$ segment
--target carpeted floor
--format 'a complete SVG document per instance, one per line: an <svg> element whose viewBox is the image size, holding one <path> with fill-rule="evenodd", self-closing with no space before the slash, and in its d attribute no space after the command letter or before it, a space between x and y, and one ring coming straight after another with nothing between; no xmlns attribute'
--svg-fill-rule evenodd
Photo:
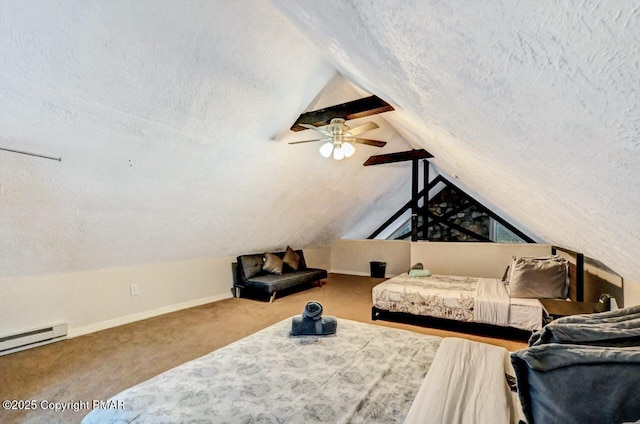
<svg viewBox="0 0 640 424"><path fill-rule="evenodd" d="M233 298L156 317L41 347L0 357L0 400L37 400L38 410L17 412L0 409L0 423L78 423L89 410L59 412L41 409L42 401L65 403L77 401L105 400L121 391L178 365L203 355L286 318L300 314L307 301L315 299L324 305L324 314L358 321L407 329L425 334L462 337L503 346L512 351L526 347L525 342L497 339L384 321L371 321L371 288L383 279L331 274L322 286L296 292L280 297L271 305L265 300Z"/></svg>

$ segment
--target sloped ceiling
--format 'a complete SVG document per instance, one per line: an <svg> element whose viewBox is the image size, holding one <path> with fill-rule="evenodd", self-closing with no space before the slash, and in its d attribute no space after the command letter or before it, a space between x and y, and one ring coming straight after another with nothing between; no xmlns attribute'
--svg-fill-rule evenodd
<svg viewBox="0 0 640 424"><path fill-rule="evenodd" d="M287 246L327 246L341 236L364 237L407 199L410 172L407 164L361 167L370 154L423 147L435 155L434 166L486 204L541 241L560 244L597 258L628 278L640 281L635 259L640 251L640 228L636 217L640 202L640 156L638 99L640 56L640 10L627 1L518 3L498 0L466 2L277 0L211 1L0 1L0 146L63 157L61 163L0 152L0 276L37 274L188 258L231 255ZM359 149L354 157L341 162L323 159L312 145L287 146L293 136L285 131L302 111L319 102L346 101L353 91L375 93L398 109L380 116L388 125L366 136L390 141L383 150ZM334 90L336 70L353 83L352 89Z"/></svg>
<svg viewBox="0 0 640 424"><path fill-rule="evenodd" d="M514 2L509 0L367 2L274 0L298 28L324 52L329 61L347 77L401 109L387 118L412 144L422 146L436 157L433 162L442 173L454 178L480 200L542 240L578 250L605 263L625 277L640 282L637 258L640 251L640 225L637 217L640 203L640 9L635 2L611 1Z"/></svg>
<svg viewBox="0 0 640 424"><path fill-rule="evenodd" d="M373 171L362 167L372 148L361 149L348 161L337 162L320 157L315 146L290 146L280 136L335 77L337 71L314 45L304 38L273 4L263 1L67 1L63 2L0 0L0 147L62 157L62 163L0 151L0 276L30 275L191 258L226 256L278 248L328 246L373 207L381 221L408 196L405 166ZM367 134L393 138L385 149L407 149L407 144L390 127Z"/></svg>

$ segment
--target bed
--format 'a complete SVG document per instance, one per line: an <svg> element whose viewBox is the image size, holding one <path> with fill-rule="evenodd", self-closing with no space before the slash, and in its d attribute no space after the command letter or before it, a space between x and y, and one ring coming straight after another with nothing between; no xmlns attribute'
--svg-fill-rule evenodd
<svg viewBox="0 0 640 424"><path fill-rule="evenodd" d="M340 319L336 336L325 337L313 336L290 337L291 319L287 319L209 354L180 366L116 395L112 400L124 402L125 410L94 410L84 418L83 423L130 423L185 422L264 423L361 422L402 423L442 339L405 331Z"/></svg>
<svg viewBox="0 0 640 424"><path fill-rule="evenodd" d="M95 409L84 418L83 423L162 423L181 422L219 423L401 423L405 421L418 392L424 392L425 378L434 359L443 364L452 356L447 352L437 354L443 339L398 329L339 319L337 335L328 337L311 336L290 337L291 319L287 319L209 354L177 367L124 391L110 399L109 405L124 405L124 409ZM489 382L497 382L500 392L506 395L508 391L504 373L508 352L505 348L491 347L496 359L491 361L484 351L474 360L459 361L482 374L471 387L463 400L492 395L496 391L486 387ZM426 403L424 399L418 402L411 413L415 422L426 422L419 407ZM450 378L433 375L427 387L448 384ZM497 365L497 377L488 378L484 365L489 361ZM514 400L493 401L501 416L505 416L504 408ZM446 366L438 365L440 371L446 370ZM470 402L481 406L487 402Z"/></svg>
<svg viewBox="0 0 640 424"><path fill-rule="evenodd" d="M487 324L491 326L506 327L527 332L539 330L548 320L545 310L537 297L567 298L577 300L583 284L583 256L578 254L575 265L555 255L553 250L554 256L539 258L513 258L508 269L525 270L516 276L513 271L506 271L504 279L443 275L436 275L413 277L406 273L398 275L375 286L372 290L372 320L391 316L424 317L466 323ZM526 264L519 268L519 261L537 261L541 263L548 262L560 271L554 271L553 278L560 283L548 283L556 286L539 291L523 290L523 285L544 284L534 281L534 274L539 281L547 276L546 272ZM564 266L564 275L558 274Z"/></svg>
<svg viewBox="0 0 640 424"><path fill-rule="evenodd" d="M468 423L516 423L522 420L531 424L547 422L579 423L590 422L631 422L640 420L640 373L640 310L639 306L617 311L558 319L533 335L528 348L512 353L501 347L455 338L442 338L414 333L409 331L338 319L338 330L334 336L290 337L291 318L283 321L202 357L179 366L118 394L84 417L83 423L379 423L432 424L447 422Z"/></svg>
<svg viewBox="0 0 640 424"><path fill-rule="evenodd" d="M515 298L509 298L506 291L507 312L499 315L507 316L502 318L497 317L493 320L476 317L475 309L478 287L482 285L504 284L498 279L442 275L433 275L427 278L421 277L411 277L405 273L378 284L372 290L372 295L374 308L372 318L377 319L385 312L395 312L421 316L427 316L463 322L474 322L511 327L523 330L534 331L542 327L544 311L542 305L537 299Z"/></svg>

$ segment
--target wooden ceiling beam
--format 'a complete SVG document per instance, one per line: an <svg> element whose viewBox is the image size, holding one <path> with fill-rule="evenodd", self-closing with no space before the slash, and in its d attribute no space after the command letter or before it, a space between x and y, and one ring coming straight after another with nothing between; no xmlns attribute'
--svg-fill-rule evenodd
<svg viewBox="0 0 640 424"><path fill-rule="evenodd" d="M364 164L364 166L369 166L398 162L421 159L434 158L430 153L423 149L412 149L414 150L385 154L370 156Z"/></svg>
<svg viewBox="0 0 640 424"><path fill-rule="evenodd" d="M364 98L329 107L301 114L291 128L291 130L296 132L306 130L299 124L305 124L317 126L321 126L328 125L333 118L342 118L346 120L356 119L394 110L393 106L374 95L369 97Z"/></svg>

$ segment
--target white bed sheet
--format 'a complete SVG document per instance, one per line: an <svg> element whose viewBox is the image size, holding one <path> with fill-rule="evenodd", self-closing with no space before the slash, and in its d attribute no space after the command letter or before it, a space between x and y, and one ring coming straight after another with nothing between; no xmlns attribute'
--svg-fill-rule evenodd
<svg viewBox="0 0 640 424"><path fill-rule="evenodd" d="M465 322L474 322L474 294L479 281L483 278L475 277L440 275L433 275L429 277L412 277L404 273L383 282L375 286L372 291L373 305L381 310L450 319ZM536 299L511 298L511 304L509 310L509 327L530 331L534 331L542 328L544 311L541 303Z"/></svg>
<svg viewBox="0 0 640 424"><path fill-rule="evenodd" d="M509 325L512 327L532 331L536 331L542 328L543 324L545 311L542 305L538 299L515 298L511 298Z"/></svg>
<svg viewBox="0 0 640 424"><path fill-rule="evenodd" d="M403 424L434 424L449 423L472 424L483 423L500 424L517 423L523 416L517 397L513 395L506 381L505 374L515 375L511 366L509 352L504 348L457 338L445 338L440 345L428 374L424 379Z"/></svg>
<svg viewBox="0 0 640 424"><path fill-rule="evenodd" d="M509 326L509 322L510 298L503 282L497 279L491 279L485 278L478 281L477 289L474 295L474 321L503 326Z"/></svg>

